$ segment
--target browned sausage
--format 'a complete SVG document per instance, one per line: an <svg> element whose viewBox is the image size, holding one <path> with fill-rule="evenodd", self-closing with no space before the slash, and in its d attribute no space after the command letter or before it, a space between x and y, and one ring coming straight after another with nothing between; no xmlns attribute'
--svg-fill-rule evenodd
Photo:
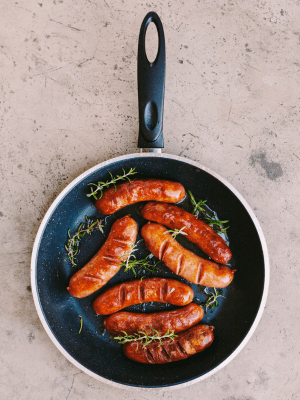
<svg viewBox="0 0 300 400"><path fill-rule="evenodd" d="M152 342L143 348L142 344L137 345L136 341L124 344L123 349L125 355L132 360L142 363L153 364L162 364L170 362L182 360L204 350L212 344L214 338L213 331L214 327L205 325L196 325L188 330L179 334L174 340L168 338L161 341Z"/></svg>
<svg viewBox="0 0 300 400"><path fill-rule="evenodd" d="M184 228L184 232L187 234L186 238L195 244L205 253L215 261L222 264L226 264L232 256L231 252L225 241L208 225L204 222L198 219L192 214L176 206L164 203L154 202L148 202L140 211L142 216L146 219L156 222L174 230L175 229L180 229Z"/></svg>
<svg viewBox="0 0 300 400"><path fill-rule="evenodd" d="M103 196L97 200L95 204L98 211L105 215L111 214L128 205L143 201L155 200L170 203L176 203L182 200L185 196L185 188L179 183L165 180L155 179L138 179L117 185L117 190L113 187L104 191Z"/></svg>
<svg viewBox="0 0 300 400"><path fill-rule="evenodd" d="M144 225L141 231L142 236L144 239L146 247L158 258L163 261L166 266L175 273L180 276L191 282L209 287L223 288L229 285L232 281L235 270L231 270L227 267L223 265L219 265L213 262L204 259L198 256L181 246L171 235L164 226L149 222L148 224Z"/></svg>
<svg viewBox="0 0 300 400"><path fill-rule="evenodd" d="M120 263L126 259L129 255L131 247L133 246L136 240L137 232L137 224L130 216L126 216L115 221L113 224L107 240L95 256L80 270L73 275L69 283L69 287L67 288L71 295L78 298L83 298L95 292L107 283L121 268Z"/></svg>
<svg viewBox="0 0 300 400"><path fill-rule="evenodd" d="M102 315L106 315L111 314L131 305L148 302L159 302L168 303L180 306L189 304L193 299L194 294L192 289L187 285L177 280L160 278L148 278L141 280L135 280L119 284L109 289L97 298L93 303L93 307L97 314Z"/></svg>
<svg viewBox="0 0 300 400"><path fill-rule="evenodd" d="M165 334L169 329L170 333L173 329L175 334L184 331L200 322L204 314L202 307L192 302L191 304L173 311L167 311L149 314L125 312L119 312L111 315L104 319L104 326L111 334L121 334L124 330L129 336L139 331L142 331L148 334L153 334L152 328L158 331L160 335Z"/></svg>

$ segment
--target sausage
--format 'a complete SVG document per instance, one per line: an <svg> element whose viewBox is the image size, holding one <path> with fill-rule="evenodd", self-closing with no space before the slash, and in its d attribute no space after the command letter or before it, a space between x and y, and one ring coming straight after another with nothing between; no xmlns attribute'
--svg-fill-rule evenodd
<svg viewBox="0 0 300 400"><path fill-rule="evenodd" d="M142 343L137 346L137 342L132 342L124 344L123 349L124 354L130 359L141 363L154 364L162 364L170 362L182 360L204 350L211 345L214 339L213 326L201 325L197 325L180 334L173 340L169 338L161 340L161 345L159 341L152 342L143 348Z"/></svg>
<svg viewBox="0 0 300 400"><path fill-rule="evenodd" d="M130 182L122 183L116 186L117 190L113 187L105 190L102 197L97 199L95 206L99 212L105 215L111 214L128 205L143 201L155 200L173 203L176 203L184 199L185 195L185 188L179 183L166 180L154 179L137 179Z"/></svg>
<svg viewBox="0 0 300 400"><path fill-rule="evenodd" d="M129 256L130 251L136 240L137 232L137 223L128 215L119 219L114 222L108 237L104 244L94 257L81 269L72 276L67 289L72 296L79 298L85 297L95 292L107 283L121 268L120 263L125 260Z"/></svg>
<svg viewBox="0 0 300 400"><path fill-rule="evenodd" d="M173 329L175 334L184 331L200 322L204 314L202 307L192 302L191 304L173 311L169 311L147 314L124 312L115 313L104 319L104 326L106 330L113 334L121 334L124 330L129 336L139 331L142 331L148 334L153 334L152 328L158 331L160 335L165 334L169 329L170 333Z"/></svg>
<svg viewBox="0 0 300 400"><path fill-rule="evenodd" d="M192 252L186 249L177 242L167 230L164 226L150 222L142 227L141 233L147 247L152 254L156 257L163 261L166 266L172 271L178 275L193 283L199 284L204 286L211 287L223 288L229 285L232 281L235 270L232 270L223 265L219 265L211 261L203 259Z"/></svg>
<svg viewBox="0 0 300 400"><path fill-rule="evenodd" d="M94 301L93 306L96 313L100 315L106 315L114 313L126 307L136 304L148 302L158 302L169 303L174 305L183 306L192 302L194 294L192 289L186 284L176 280L160 278L156 277L157 278L149 278L141 280L135 280L122 283L115 286L109 289L101 295Z"/></svg>
<svg viewBox="0 0 300 400"><path fill-rule="evenodd" d="M184 232L187 234L186 238L195 244L205 253L217 263L226 264L232 256L231 252L225 241L206 223L198 219L192 214L176 206L164 203L152 202L148 202L140 211L141 215L146 219L163 225L173 230L176 229L180 229L184 228Z"/></svg>

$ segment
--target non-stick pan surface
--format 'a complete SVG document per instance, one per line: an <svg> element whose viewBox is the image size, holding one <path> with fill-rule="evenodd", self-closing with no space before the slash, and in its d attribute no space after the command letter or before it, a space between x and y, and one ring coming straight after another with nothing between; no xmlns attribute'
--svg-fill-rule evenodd
<svg viewBox="0 0 300 400"><path fill-rule="evenodd" d="M203 379L227 364L241 349L249 339L259 321L266 300L269 277L268 255L264 238L259 225L252 211L240 194L223 179L211 171L195 162L179 157L163 154L148 154L144 153L120 157L98 165L86 172L69 185L59 196L48 211L41 225L35 242L32 260L32 286L35 303L42 322L51 339L64 355L77 366L94 377L116 385L121 384L136 387L156 388L160 387L186 384L191 381ZM85 214L89 217L104 218L96 210L93 199L86 196L89 191L88 183L109 180L109 171L114 175L122 173L122 167L127 171L134 167L138 173L135 177L168 179L182 183L186 190L190 190L198 200L205 199L209 207L216 212L220 220L229 220L228 239L233 256L230 265L237 270L233 282L223 292L226 298L220 299L219 306L205 314L202 323L215 325L215 339L212 345L204 351L185 360L163 365L146 365L137 363L126 358L122 352L122 346L111 339L108 333L103 330L103 317L96 315L92 308L93 300L108 288L118 283L136 278L132 273L126 274L122 268L101 290L83 299L77 299L71 296L66 289L71 276L88 262L103 244L113 222L124 215L130 214L137 222L139 226L137 259L149 254L141 240L140 229L146 222L137 211L140 204L127 207L110 216L105 218L105 235L98 232L82 239L80 252L78 256L78 267L72 268L66 257L65 245L67 238L67 229L75 232L79 224L84 221ZM177 279L189 284L194 290L194 302L200 304L209 298L204 287L192 284L179 277L162 265L156 276ZM171 305L151 304L130 307L131 310L149 312L171 309ZM188 242L183 236L179 240L185 247L206 258L197 247ZM186 199L179 206L191 211L190 199ZM151 272L139 271L137 277L152 276ZM79 333L80 321L79 314L83 319L82 333Z"/></svg>

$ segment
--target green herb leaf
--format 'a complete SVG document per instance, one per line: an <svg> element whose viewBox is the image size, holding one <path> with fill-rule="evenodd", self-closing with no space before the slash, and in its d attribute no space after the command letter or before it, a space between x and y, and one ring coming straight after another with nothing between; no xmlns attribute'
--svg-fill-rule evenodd
<svg viewBox="0 0 300 400"><path fill-rule="evenodd" d="M206 213L206 211L202 206L208 201L206 200L201 200L197 203L191 191L188 191L190 198L191 204L192 204L194 208L193 210L193 214L197 217L198 217L199 213Z"/></svg>
<svg viewBox="0 0 300 400"><path fill-rule="evenodd" d="M135 341L137 344L137 349L140 342L143 346L141 347L144 348L153 341L158 341L160 342L159 347L161 346L163 338L164 339L165 339L169 338L173 340L179 335L174 334L174 330L170 331L172 332L167 331L164 335L160 335L158 331L151 327L151 330L155 333L152 335L142 331L139 331L133 335L127 335L127 333L123 331L124 335L125 336L117 336L113 338L119 342L117 343L123 344Z"/></svg>
<svg viewBox="0 0 300 400"><path fill-rule="evenodd" d="M80 224L74 236L71 237L70 233L70 229L69 228L67 232L68 238L69 238L65 247L68 256L67 259L70 260L72 266L76 266L77 265L77 261L76 256L77 255L79 250L80 240L83 237L87 234L91 235L92 231L98 229L103 233L103 229L104 225L102 224L103 220L99 220L97 219L92 224L89 219L86 215L85 218L86 222Z"/></svg>
<svg viewBox="0 0 300 400"><path fill-rule="evenodd" d="M156 266L161 262L151 263L149 260L150 255L151 257L151 252L145 259L137 260L133 253L138 250L137 246L133 245L128 253L124 255L124 259L126 256L126 260L121 262L119 265L125 267L124 271L127 273L130 271L136 276L137 276L136 269L140 270L144 269L154 274L154 273L158 271L158 267Z"/></svg>
<svg viewBox="0 0 300 400"><path fill-rule="evenodd" d="M198 219L200 213L203 219L208 222L208 226L209 225L218 233L225 233L229 226L224 228L223 224L230 222L227 220L225 221L217 220L215 215L211 216L207 215L207 211L202 206L208 201L206 200L201 200L197 203L191 191L188 191L191 203L194 206L193 213Z"/></svg>
<svg viewBox="0 0 300 400"><path fill-rule="evenodd" d="M222 290L216 290L216 288L212 288L215 290L209 293L209 297L206 303L205 303L202 305L206 307L206 312L210 309L212 310L213 308L218 306L219 305L219 301L218 303L217 298L221 297L226 298L222 293L223 293Z"/></svg>
<svg viewBox="0 0 300 400"><path fill-rule="evenodd" d="M80 317L80 324L79 335L81 333L83 325L83 319L81 315L77 315Z"/></svg>
<svg viewBox="0 0 300 400"><path fill-rule="evenodd" d="M176 238L176 236L181 234L182 235L187 235L186 231L185 233L184 230L186 228L185 226L183 227L179 230L179 229L172 230L168 230L164 232L164 234L171 233L172 237Z"/></svg>
<svg viewBox="0 0 300 400"><path fill-rule="evenodd" d="M129 175L133 175L137 173L135 170L135 168L131 168L127 174L123 168L122 167L123 175L118 175L114 177L111 172L108 172L111 178L110 182L109 180L105 182L100 180L97 184L93 183L88 183L91 187L91 191L87 196L87 197L91 197L92 195L97 201L97 199L102 197L104 188L109 188L111 184L112 185L114 186L116 192L117 190L116 182L122 180L120 181L128 180L130 183ZM97 193L100 192L100 194Z"/></svg>
<svg viewBox="0 0 300 400"><path fill-rule="evenodd" d="M207 222L208 220L208 225L209 225L214 228L217 227L216 230L217 233L222 233L226 232L226 230L230 227L225 227L222 225L229 222L229 220L227 220L223 221L215 219L215 215L211 216L206 216L204 217Z"/></svg>

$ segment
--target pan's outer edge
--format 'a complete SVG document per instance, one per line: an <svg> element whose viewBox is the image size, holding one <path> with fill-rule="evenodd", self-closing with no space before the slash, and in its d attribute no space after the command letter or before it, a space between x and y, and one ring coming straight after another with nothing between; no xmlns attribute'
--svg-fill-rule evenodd
<svg viewBox="0 0 300 400"><path fill-rule="evenodd" d="M43 326L51 340L62 354L79 369L96 379L117 388L138 391L156 392L184 388L193 384L201 381L216 373L224 367L240 352L250 339L256 328L261 318L266 303L268 292L270 276L270 270L267 246L261 227L254 213L246 201L236 189L222 177L208 168L195 161L183 157L162 153L136 153L117 157L101 163L91 168L79 176L68 185L59 195L52 204L43 219L40 226L34 243L31 261L31 284L33 297L36 309ZM265 277L263 295L259 309L255 319L248 333L240 344L230 356L215 368L202 376L181 384L164 387L154 388L144 388L120 384L99 376L83 366L72 357L69 354L59 343L51 331L45 318L39 302L36 284L36 261L40 240L46 225L52 213L63 197L78 183L88 175L103 167L113 163L138 157L156 157L177 160L194 166L203 170L216 178L229 188L241 202L248 212L257 230L262 245L265 268Z"/></svg>

